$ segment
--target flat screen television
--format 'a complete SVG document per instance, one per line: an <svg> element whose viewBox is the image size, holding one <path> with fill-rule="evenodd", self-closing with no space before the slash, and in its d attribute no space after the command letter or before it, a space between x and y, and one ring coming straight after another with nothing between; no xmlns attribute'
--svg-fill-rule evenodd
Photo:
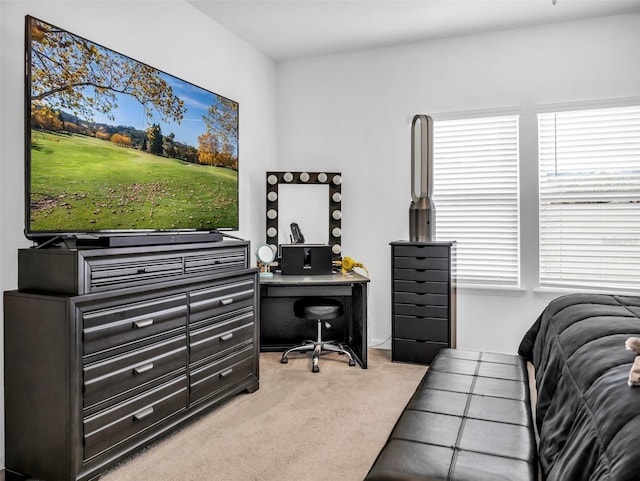
<svg viewBox="0 0 640 481"><path fill-rule="evenodd" d="M213 232L238 229L238 145L239 103L185 81L44 21L26 16L25 123L26 237L39 243L56 237L107 236L126 234Z"/></svg>

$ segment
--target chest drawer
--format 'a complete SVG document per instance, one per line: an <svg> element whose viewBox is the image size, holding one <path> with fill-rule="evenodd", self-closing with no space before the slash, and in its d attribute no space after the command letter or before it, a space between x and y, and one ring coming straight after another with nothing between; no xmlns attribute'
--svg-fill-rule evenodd
<svg viewBox="0 0 640 481"><path fill-rule="evenodd" d="M445 282L402 281L397 280L393 282L393 290L396 292L424 293L448 295L449 291L449 285Z"/></svg>
<svg viewBox="0 0 640 481"><path fill-rule="evenodd" d="M89 283L91 292L98 292L102 290L121 288L154 282L164 279L179 276L183 273L183 261L180 255L170 256L165 255L153 256L146 256L135 256L119 262L109 258L103 259L88 259L87 264L89 271Z"/></svg>
<svg viewBox="0 0 640 481"><path fill-rule="evenodd" d="M448 343L441 343L426 341L425 342L408 339L403 339L397 338L392 340L392 353L393 361L407 362L427 365L431 363L434 358L441 349L448 347Z"/></svg>
<svg viewBox="0 0 640 481"><path fill-rule="evenodd" d="M435 246L437 245L393 245L393 255L397 257L420 258L444 258L448 260L450 253L450 247L445 245Z"/></svg>
<svg viewBox="0 0 640 481"><path fill-rule="evenodd" d="M177 378L118 405L89 417L85 418L83 422L84 434L84 458L88 459L133 437L140 434L146 429L173 414L186 409L188 400L188 392L186 375Z"/></svg>
<svg viewBox="0 0 640 481"><path fill-rule="evenodd" d="M449 270L449 258L422 258L400 257L394 257L393 261L395 268L406 269L438 270Z"/></svg>
<svg viewBox="0 0 640 481"><path fill-rule="evenodd" d="M396 303L413 304L421 306L425 306L429 305L434 306L447 306L450 298L445 294L427 294L407 292L394 293L394 300Z"/></svg>
<svg viewBox="0 0 640 481"><path fill-rule="evenodd" d="M449 278L449 270L438 270L416 269L396 269L393 270L394 279L398 280L402 280L426 282L448 282Z"/></svg>
<svg viewBox="0 0 640 481"><path fill-rule="evenodd" d="M415 317L409 316L396 315L394 318L394 337L399 338L412 339L420 341L430 341L447 343L449 339L449 324L446 318Z"/></svg>
<svg viewBox="0 0 640 481"><path fill-rule="evenodd" d="M247 261L244 248L230 248L228 249L220 249L202 252L196 255L191 255L185 256L185 274L204 274L216 272L221 272L247 268Z"/></svg>
<svg viewBox="0 0 640 481"><path fill-rule="evenodd" d="M183 293L175 295L155 298L139 302L121 305L84 313L82 319L84 356L101 351L128 344L140 339L149 337L178 328L186 326L187 312L187 295Z"/></svg>
<svg viewBox="0 0 640 481"><path fill-rule="evenodd" d="M229 386L253 374L254 370L253 366L254 360L253 355L254 349L254 345L249 345L244 348L226 357L214 362L206 364L196 369L191 369L190 376L191 402L193 403L208 397L214 396L220 391Z"/></svg>
<svg viewBox="0 0 640 481"><path fill-rule="evenodd" d="M192 328L189 335L190 362L195 363L205 359L212 359L223 357L243 344L252 342L255 330L255 315L252 308L246 308L235 313L237 315L212 323L206 323L197 328Z"/></svg>
<svg viewBox="0 0 640 481"><path fill-rule="evenodd" d="M190 320L191 323L199 322L207 319L211 319L240 309L252 306L255 294L255 289L254 282L252 277L239 278L232 282L226 282L217 284L211 287L191 292L189 300Z"/></svg>
<svg viewBox="0 0 640 481"><path fill-rule="evenodd" d="M184 333L177 337L166 340L110 358L83 366L84 386L84 405L87 407L149 382L172 371L184 370L187 357L186 336Z"/></svg>
<svg viewBox="0 0 640 481"><path fill-rule="evenodd" d="M399 315L420 317L443 318L447 319L449 316L449 310L447 306L425 306L410 304L402 304L396 303L394 306L395 314Z"/></svg>

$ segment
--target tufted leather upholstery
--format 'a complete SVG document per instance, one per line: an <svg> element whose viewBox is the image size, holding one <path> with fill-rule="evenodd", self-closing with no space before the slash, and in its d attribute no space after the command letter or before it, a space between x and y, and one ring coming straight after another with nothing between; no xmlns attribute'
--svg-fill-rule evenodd
<svg viewBox="0 0 640 481"><path fill-rule="evenodd" d="M519 356L449 349L442 349L434 360L396 424L387 442L366 477L366 481L535 481L537 477L537 455L530 404L527 369L524 359Z"/></svg>

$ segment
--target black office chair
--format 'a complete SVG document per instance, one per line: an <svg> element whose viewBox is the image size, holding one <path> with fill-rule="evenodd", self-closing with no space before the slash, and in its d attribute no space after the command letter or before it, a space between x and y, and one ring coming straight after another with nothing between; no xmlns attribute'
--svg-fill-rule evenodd
<svg viewBox="0 0 640 481"><path fill-rule="evenodd" d="M349 360L349 366L355 366L355 361L350 351L341 343L337 341L322 341L322 329L323 323L330 327L329 321L337 319L343 314L343 307L341 303L332 299L318 298L306 298L298 300L294 305L294 311L297 317L303 318L307 320L313 320L317 322L317 341L308 340L299 345L286 350L283 354L280 362L284 364L288 363L288 355L292 352L304 352L313 351L312 356L312 372L316 373L319 372L319 357L324 352L336 352L348 356Z"/></svg>

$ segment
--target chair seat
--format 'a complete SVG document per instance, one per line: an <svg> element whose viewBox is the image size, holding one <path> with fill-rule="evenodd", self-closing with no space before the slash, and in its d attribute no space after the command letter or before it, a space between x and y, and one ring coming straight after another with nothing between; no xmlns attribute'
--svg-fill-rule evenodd
<svg viewBox="0 0 640 481"><path fill-rule="evenodd" d="M281 363L285 364L288 363L288 355L292 352L304 352L313 351L311 359L312 361L312 372L316 373L319 372L319 357L324 352L336 352L348 356L350 366L355 366L355 360L348 348L341 343L336 341L326 341L322 339L322 328L324 323L329 328L329 321L339 319L343 314L343 307L341 302L332 299L322 298L314 298L297 301L294 305L294 310L297 317L315 321L317 324L317 341L306 341L302 344L286 350L281 359Z"/></svg>
<svg viewBox="0 0 640 481"><path fill-rule="evenodd" d="M338 318L341 314L341 305L330 305L307 305L302 308L304 319L323 320L329 320Z"/></svg>

